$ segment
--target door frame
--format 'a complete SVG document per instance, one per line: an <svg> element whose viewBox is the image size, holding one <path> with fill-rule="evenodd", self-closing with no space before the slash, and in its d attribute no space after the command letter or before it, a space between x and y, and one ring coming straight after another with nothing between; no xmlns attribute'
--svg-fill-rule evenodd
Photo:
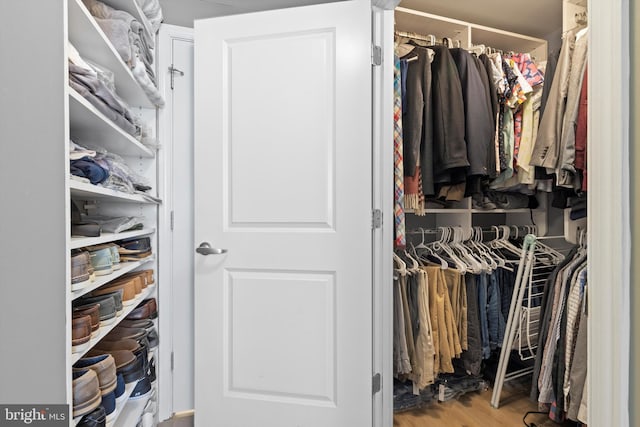
<svg viewBox="0 0 640 427"><path fill-rule="evenodd" d="M160 355L156 368L158 372L158 411L159 421L168 419L176 415L174 404L174 394L186 392L182 390L175 390L175 384L173 380L174 336L174 294L181 291L179 286L174 286L173 249L174 245L171 218L174 207L174 183L173 171L174 165L172 155L175 149L185 149L189 147L193 150L193 140L174 144L173 137L173 109L169 69L171 65L172 41L179 40L194 42L193 28L162 24L156 40L157 52L156 60L157 66L156 72L158 88L166 101L165 107L158 110L158 140L161 146L157 153L157 159L159 167L158 180L158 191L163 202L159 208L159 237L158 268L162 273L158 291L159 295L158 308L162 315L159 322L159 336L161 336L158 351ZM193 360L193 349L179 349L182 358ZM194 185L190 181L182 185ZM193 206L190 211L193 217Z"/></svg>
<svg viewBox="0 0 640 427"><path fill-rule="evenodd" d="M394 221L393 210L394 199L393 184L393 172L394 168L393 145L388 142L393 141L394 69L393 59L394 55L394 11L372 6L372 44L381 47L383 60L381 66L372 66L372 140L373 148L372 152L373 208L382 210L382 228L373 230L373 349L373 374L381 373L381 392L373 395L373 427L391 427L393 422L393 288L389 285L393 279L393 266L392 262Z"/></svg>
<svg viewBox="0 0 640 427"><path fill-rule="evenodd" d="M590 286L588 304L589 315L588 354L589 390L589 425L629 427L629 392L631 313L630 296L631 247L629 149L630 26L629 19L629 0L588 1L590 27L589 40L589 98L598 101L589 103L589 141L618 141L612 144L592 143L588 146L588 164L590 187L588 202L588 248ZM391 253L392 244L389 238L393 231L392 191L390 186L393 157L392 144L393 120L392 108L393 98L392 75L393 41L393 11L382 11L374 9L374 22L383 28L374 31L374 41L378 41L384 52L383 70L384 82L374 78L374 102L384 103L374 113L374 200L381 203L384 219L384 236L374 242L377 249L374 253L374 367L381 370L383 379L382 397L374 399L374 426L393 426L392 324L392 297L389 285L392 281ZM377 408L378 399L384 408Z"/></svg>
<svg viewBox="0 0 640 427"><path fill-rule="evenodd" d="M588 0L590 26L589 41L589 99L598 101L589 103L588 133L590 142L588 149L589 192L588 203L588 238L589 280L592 284L589 288L588 308L589 312L588 357L589 387L589 425L613 425L623 427L629 426L630 312L631 229L630 216L629 132L630 44L629 0L612 0L606 1Z"/></svg>

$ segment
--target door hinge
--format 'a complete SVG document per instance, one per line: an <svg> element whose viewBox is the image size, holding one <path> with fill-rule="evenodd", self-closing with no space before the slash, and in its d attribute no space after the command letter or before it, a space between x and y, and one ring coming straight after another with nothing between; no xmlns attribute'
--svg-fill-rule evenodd
<svg viewBox="0 0 640 427"><path fill-rule="evenodd" d="M381 228L383 223L383 214L381 210L379 209L374 209L372 212L372 228L375 229Z"/></svg>
<svg viewBox="0 0 640 427"><path fill-rule="evenodd" d="M174 352L171 352L170 359L170 366L172 372L174 369Z"/></svg>
<svg viewBox="0 0 640 427"><path fill-rule="evenodd" d="M380 66L382 63L383 56L382 49L380 46L372 45L372 65L376 66Z"/></svg>
<svg viewBox="0 0 640 427"><path fill-rule="evenodd" d="M174 211L171 211L170 214L170 228L173 232L174 228Z"/></svg>
<svg viewBox="0 0 640 427"><path fill-rule="evenodd" d="M170 73L170 87L172 91L174 88L174 77L176 73L180 76L184 76L184 72L176 68L175 68L173 64L171 64L171 65L168 69Z"/></svg>
<svg viewBox="0 0 640 427"><path fill-rule="evenodd" d="M382 381L381 375L380 373L376 373L372 378L372 394L376 395L375 394L381 391Z"/></svg>

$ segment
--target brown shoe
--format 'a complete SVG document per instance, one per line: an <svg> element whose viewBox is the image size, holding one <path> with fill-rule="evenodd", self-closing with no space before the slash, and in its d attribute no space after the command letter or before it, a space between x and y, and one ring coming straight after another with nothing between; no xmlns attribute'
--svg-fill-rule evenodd
<svg viewBox="0 0 640 427"><path fill-rule="evenodd" d="M113 292L119 290L123 290L122 299L122 304L125 306L129 306L133 304L136 296L136 285L134 281L130 280L111 282L104 286L93 291L91 295L97 296Z"/></svg>
<svg viewBox="0 0 640 427"><path fill-rule="evenodd" d="M71 290L76 291L80 290L87 286L91 282L91 278L89 270L90 260L88 252L80 251L72 251L71 256Z"/></svg>
<svg viewBox="0 0 640 427"><path fill-rule="evenodd" d="M115 328L104 337L104 341L118 341L122 339L132 339L137 341L143 339L147 336L147 331L142 328L133 328L121 327L119 326Z"/></svg>
<svg viewBox="0 0 640 427"><path fill-rule="evenodd" d="M73 393L73 416L74 418L82 416L91 412L101 404L101 395L97 373L90 369L85 370L75 371L73 373L72 387Z"/></svg>
<svg viewBox="0 0 640 427"><path fill-rule="evenodd" d="M131 279L135 278L139 280L140 280L141 285L141 289L146 289L147 285L148 287L146 274L142 271L135 271L137 272L132 272L125 275L122 277Z"/></svg>
<svg viewBox="0 0 640 427"><path fill-rule="evenodd" d="M154 319L158 317L156 299L154 298L150 298L142 301L126 318L128 320Z"/></svg>
<svg viewBox="0 0 640 427"><path fill-rule="evenodd" d="M109 352L117 350L126 350L134 352L140 348L140 344L136 340L132 339L121 339L117 341L107 341L103 340L97 343L92 351L97 350Z"/></svg>
<svg viewBox="0 0 640 427"><path fill-rule="evenodd" d="M89 347L89 343L92 331L92 318L88 315L83 315L72 319L72 352L75 353L81 352L85 350Z"/></svg>
<svg viewBox="0 0 640 427"><path fill-rule="evenodd" d="M80 358L73 366L73 371L76 372L83 371L87 369L91 369L97 374L98 378L101 395L105 395L115 390L117 384L116 369L115 361L112 355L108 354L102 354L99 355Z"/></svg>
<svg viewBox="0 0 640 427"><path fill-rule="evenodd" d="M91 317L91 325L92 329L91 336L92 338L96 336L98 332L100 325L100 304L96 303L82 306L74 307L73 310L73 317L81 317L87 315Z"/></svg>
<svg viewBox="0 0 640 427"><path fill-rule="evenodd" d="M86 353L89 355L98 355L108 353L113 357L117 373L122 375L125 383L132 383L142 378L145 374L144 369L145 367L144 362L141 357L137 356L130 350L109 350L95 349L95 348Z"/></svg>

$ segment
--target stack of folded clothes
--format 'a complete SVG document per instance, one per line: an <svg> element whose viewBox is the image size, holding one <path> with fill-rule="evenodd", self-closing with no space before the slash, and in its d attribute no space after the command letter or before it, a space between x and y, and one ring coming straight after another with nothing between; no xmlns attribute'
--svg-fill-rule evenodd
<svg viewBox="0 0 640 427"><path fill-rule="evenodd" d="M83 2L125 63L130 67L134 76L151 101L160 108L164 105L164 99L155 85L156 78L153 66L153 55L154 41L152 35L147 33L143 25L127 12L114 9L98 0L83 0Z"/></svg>
<svg viewBox="0 0 640 427"><path fill-rule="evenodd" d="M133 171L120 156L101 150L91 150L75 143L73 140L69 140L70 173L74 176L87 179L90 183L95 185L99 184L106 188L131 194L148 191L152 188L146 179Z"/></svg>
<svg viewBox="0 0 640 427"><path fill-rule="evenodd" d="M99 74L96 68L81 58L77 50L68 42L69 61L69 86L86 99L103 114L126 132L134 136L138 136L140 131L128 106L118 97L113 89L107 86L104 79L99 78Z"/></svg>

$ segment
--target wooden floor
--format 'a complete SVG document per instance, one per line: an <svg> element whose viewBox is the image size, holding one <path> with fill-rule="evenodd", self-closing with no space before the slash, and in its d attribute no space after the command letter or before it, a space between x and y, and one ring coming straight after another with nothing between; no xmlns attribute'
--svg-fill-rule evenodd
<svg viewBox="0 0 640 427"><path fill-rule="evenodd" d="M537 405L528 399L528 389L523 385L506 383L503 388L502 398L499 409L495 409L490 405L492 389L481 392L473 392L451 401L440 403L434 403L416 410L394 414L394 427L520 427L524 426L523 417L527 411L537 411ZM537 426L548 425L558 426L558 424L552 424L545 415L533 414L527 417L527 422L534 422Z"/></svg>
<svg viewBox="0 0 640 427"><path fill-rule="evenodd" d="M531 402L528 398L528 391L525 385L508 383L504 385L500 408L496 410L490 406L491 394L491 389L483 392L473 392L452 401L441 403L437 403L412 411L400 413L394 416L393 427L523 427L523 417L526 411L536 411L536 404ZM161 423L159 427L193 427L193 417L181 417ZM550 421L546 415L533 414L526 418L529 423L533 422L539 427L559 427L559 425Z"/></svg>

